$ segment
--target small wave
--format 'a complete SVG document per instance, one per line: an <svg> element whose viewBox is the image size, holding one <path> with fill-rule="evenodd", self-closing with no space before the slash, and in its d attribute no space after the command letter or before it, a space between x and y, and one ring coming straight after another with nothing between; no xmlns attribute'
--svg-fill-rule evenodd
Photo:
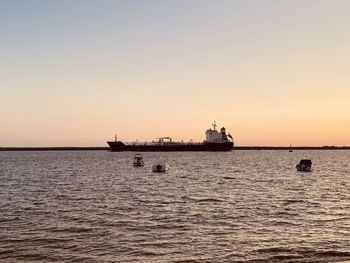
<svg viewBox="0 0 350 263"><path fill-rule="evenodd" d="M0 249L0 256L2 257L8 255L13 255L17 252L15 250L9 249L5 249L7 250L3 250L1 251Z"/></svg>
<svg viewBox="0 0 350 263"><path fill-rule="evenodd" d="M159 248L171 248L173 247L173 243L169 241L170 242L165 241L161 242L160 241L154 242L147 242L140 244L139 245L139 246L152 248L153 247L158 249Z"/></svg>
<svg viewBox="0 0 350 263"><path fill-rule="evenodd" d="M130 253L131 255L136 256L157 256L166 255L163 253L158 253L154 251L147 249L139 249L136 251L134 251Z"/></svg>
<svg viewBox="0 0 350 263"><path fill-rule="evenodd" d="M292 226L296 226L300 225L292 222L284 221L276 221L274 222L270 225L277 226L289 226L287 225Z"/></svg>
<svg viewBox="0 0 350 263"><path fill-rule="evenodd" d="M299 215L298 213L290 211L280 211L276 213L275 214L275 215L280 216L286 216L284 215L289 216L295 216Z"/></svg>
<svg viewBox="0 0 350 263"><path fill-rule="evenodd" d="M61 228L51 229L52 232L61 232L78 233L83 233L92 232L95 228L80 227L76 226L71 226L73 227L69 227Z"/></svg>
<svg viewBox="0 0 350 263"><path fill-rule="evenodd" d="M310 220L314 222L325 223L330 222L334 222L343 221L348 222L348 221L350 218L350 217L345 217L341 215L311 215L307 218Z"/></svg>
<svg viewBox="0 0 350 263"><path fill-rule="evenodd" d="M181 259L177 260L173 260L172 262L177 263L199 263L203 262L202 260L190 259Z"/></svg>
<svg viewBox="0 0 350 263"><path fill-rule="evenodd" d="M232 180L237 179L234 177L224 176L223 179Z"/></svg>
<svg viewBox="0 0 350 263"><path fill-rule="evenodd" d="M184 196L180 199L185 200L191 202L201 203L202 202L222 202L224 201L219 199L213 198L194 198L186 196Z"/></svg>
<svg viewBox="0 0 350 263"><path fill-rule="evenodd" d="M258 183L272 183L275 181L271 179L269 180L258 179L253 182Z"/></svg>
<svg viewBox="0 0 350 263"><path fill-rule="evenodd" d="M205 198L203 199L199 199L194 202L223 202L223 200L212 198Z"/></svg>
<svg viewBox="0 0 350 263"><path fill-rule="evenodd" d="M13 221L19 220L22 218L15 216L17 217L12 217L0 218L0 223L3 223Z"/></svg>
<svg viewBox="0 0 350 263"><path fill-rule="evenodd" d="M290 253L291 251L292 250L284 247L272 247L270 248L265 248L254 250L254 252L261 253Z"/></svg>
<svg viewBox="0 0 350 263"><path fill-rule="evenodd" d="M338 251L332 250L328 250L330 251L324 251L315 253L315 255L323 257L334 257L345 258L343 257L349 258L350 256L350 252Z"/></svg>
<svg viewBox="0 0 350 263"><path fill-rule="evenodd" d="M299 199L286 199L288 200L284 200L284 205L287 205L299 203L305 203L305 200Z"/></svg>
<svg viewBox="0 0 350 263"><path fill-rule="evenodd" d="M10 258L16 258L18 260L23 260L23 262L40 261L38 262L42 261L48 257L45 255L40 254L36 253L32 253L30 254L23 254L13 257Z"/></svg>
<svg viewBox="0 0 350 263"><path fill-rule="evenodd" d="M271 257L270 257L268 261L273 262L283 262L285 261L290 262L290 260L300 259L303 258L304 260L304 257L299 255L276 255Z"/></svg>
<svg viewBox="0 0 350 263"><path fill-rule="evenodd" d="M175 200L171 201L162 201L158 203L162 205L167 204L178 204L185 203L185 201L178 201Z"/></svg>

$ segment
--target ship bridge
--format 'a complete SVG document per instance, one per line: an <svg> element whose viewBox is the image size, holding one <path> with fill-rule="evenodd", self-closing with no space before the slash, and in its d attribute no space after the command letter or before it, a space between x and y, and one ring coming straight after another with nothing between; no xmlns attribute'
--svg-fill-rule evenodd
<svg viewBox="0 0 350 263"><path fill-rule="evenodd" d="M223 126L218 132L216 129L216 122L214 121L213 125L212 123L213 128L207 129L206 132L206 142L211 143L222 143L229 142L231 138L232 141L232 137L230 134L226 134L226 130Z"/></svg>

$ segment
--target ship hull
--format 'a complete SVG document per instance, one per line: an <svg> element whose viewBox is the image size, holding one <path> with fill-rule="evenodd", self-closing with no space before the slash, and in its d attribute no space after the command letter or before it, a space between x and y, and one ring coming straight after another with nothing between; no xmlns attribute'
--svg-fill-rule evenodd
<svg viewBox="0 0 350 263"><path fill-rule="evenodd" d="M179 143L160 145L137 145L135 144L131 145L127 145L119 141L107 141L108 144L112 152L130 151L147 152L174 152L179 151L177 152L186 151L232 151L234 146L233 142L217 143L208 143L190 144L192 143L185 144Z"/></svg>

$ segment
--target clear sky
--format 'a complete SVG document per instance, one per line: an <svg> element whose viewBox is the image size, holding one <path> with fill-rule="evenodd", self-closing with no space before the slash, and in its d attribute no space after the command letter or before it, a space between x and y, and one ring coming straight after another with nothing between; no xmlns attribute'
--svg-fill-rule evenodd
<svg viewBox="0 0 350 263"><path fill-rule="evenodd" d="M224 126L233 136L237 145L350 145L350 1L344 0L274 0L243 0L239 1L185 0L162 1L74 0L49 1L45 0L0 0L0 146L107 146L105 142L116 134L121 141L148 141L161 136L169 136L176 140L203 141L205 131L215 119L219 127Z"/></svg>

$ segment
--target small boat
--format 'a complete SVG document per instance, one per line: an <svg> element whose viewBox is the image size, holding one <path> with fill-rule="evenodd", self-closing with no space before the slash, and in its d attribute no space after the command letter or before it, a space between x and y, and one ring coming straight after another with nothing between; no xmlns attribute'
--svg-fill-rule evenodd
<svg viewBox="0 0 350 263"><path fill-rule="evenodd" d="M152 169L153 172L165 172L169 169L168 165L165 161L161 160L162 161L159 161L153 164Z"/></svg>
<svg viewBox="0 0 350 263"><path fill-rule="evenodd" d="M133 162L133 166L136 167L144 166L144 163L143 158L141 154L136 154L134 157Z"/></svg>
<svg viewBox="0 0 350 263"><path fill-rule="evenodd" d="M302 159L299 164L296 165L296 169L299 171L311 171L312 161L309 159Z"/></svg>
<svg viewBox="0 0 350 263"><path fill-rule="evenodd" d="M289 152L293 152L292 145L290 145L289 150Z"/></svg>

